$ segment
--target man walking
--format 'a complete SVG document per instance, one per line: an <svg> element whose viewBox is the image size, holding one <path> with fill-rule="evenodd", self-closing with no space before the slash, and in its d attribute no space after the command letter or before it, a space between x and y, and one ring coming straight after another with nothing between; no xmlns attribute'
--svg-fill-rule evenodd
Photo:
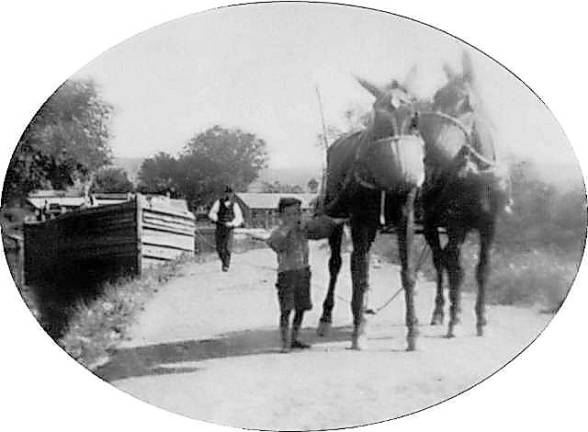
<svg viewBox="0 0 588 432"><path fill-rule="evenodd" d="M235 201L234 192L229 186L226 186L224 196L217 200L213 205L208 216L212 222L216 223L215 239L217 252L222 263L222 271L227 272L229 269L232 249L233 233L234 228L242 225L243 221L242 211L239 206Z"/></svg>

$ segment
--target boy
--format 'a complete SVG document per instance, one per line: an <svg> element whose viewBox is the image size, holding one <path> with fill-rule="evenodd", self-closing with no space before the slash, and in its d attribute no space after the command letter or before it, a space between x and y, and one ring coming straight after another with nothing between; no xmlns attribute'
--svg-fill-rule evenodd
<svg viewBox="0 0 588 432"><path fill-rule="evenodd" d="M276 285L280 307L280 330L282 346L282 352L288 352L293 348L303 349L310 348L308 344L301 342L298 337L305 311L310 310L312 306L310 292L310 281L311 275L308 258L309 254L308 239L314 239L328 238L335 226L345 221L324 216L306 222L302 222L301 201L295 198L281 198L278 205L278 211L281 223L271 234L266 243L277 253L278 265L278 273ZM293 309L294 315L291 334L289 330L290 316Z"/></svg>

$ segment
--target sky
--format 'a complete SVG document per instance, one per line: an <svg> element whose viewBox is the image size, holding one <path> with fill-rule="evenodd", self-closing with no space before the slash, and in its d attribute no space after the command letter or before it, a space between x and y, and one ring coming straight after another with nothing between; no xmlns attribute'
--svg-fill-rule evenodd
<svg viewBox="0 0 588 432"><path fill-rule="evenodd" d="M191 137L211 126L237 127L256 134L268 143L270 168L320 167L325 156L316 142L321 126L317 92L319 88L327 125L344 126L344 112L351 107L369 111L373 98L355 81L355 75L384 85L394 78L402 80L414 64L418 70L413 88L419 96L430 97L446 80L441 66L446 62L459 71L463 49L470 53L474 65L480 95L495 130L500 154L511 154L540 163L548 173L582 178L571 147L553 115L521 81L495 61L451 36L419 23L377 11L335 5L269 3L217 9L189 16L153 28L110 49L76 73L73 78L92 78L97 83L103 98L114 106L112 150L116 157L147 157L161 151L177 154Z"/></svg>

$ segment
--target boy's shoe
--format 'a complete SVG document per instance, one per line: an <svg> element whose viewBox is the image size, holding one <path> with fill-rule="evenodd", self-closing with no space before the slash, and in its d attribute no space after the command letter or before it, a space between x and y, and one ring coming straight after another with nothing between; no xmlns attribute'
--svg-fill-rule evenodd
<svg viewBox="0 0 588 432"><path fill-rule="evenodd" d="M291 348L294 349L307 349L311 348L311 345L301 342L297 340L293 340L291 344Z"/></svg>

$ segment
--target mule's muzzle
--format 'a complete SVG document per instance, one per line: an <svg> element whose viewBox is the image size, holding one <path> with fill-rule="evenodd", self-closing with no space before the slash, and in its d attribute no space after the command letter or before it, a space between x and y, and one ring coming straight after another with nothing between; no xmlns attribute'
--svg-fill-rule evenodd
<svg viewBox="0 0 588 432"><path fill-rule="evenodd" d="M370 150L366 156L366 165L376 186L382 189L393 192L411 189L422 185L425 176L424 159L424 140L418 135L401 135L379 139L371 144Z"/></svg>

